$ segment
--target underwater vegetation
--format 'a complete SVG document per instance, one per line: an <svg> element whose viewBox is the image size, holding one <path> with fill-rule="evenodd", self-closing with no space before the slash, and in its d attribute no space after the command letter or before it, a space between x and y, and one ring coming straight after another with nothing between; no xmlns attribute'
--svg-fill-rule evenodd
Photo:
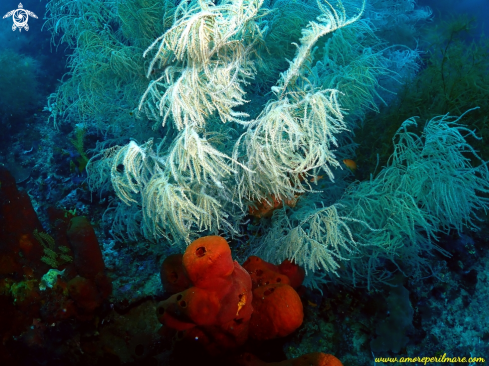
<svg viewBox="0 0 489 366"><path fill-rule="evenodd" d="M172 245L184 245L205 234L221 234L231 238L246 235L246 215L258 205L280 206L279 201L299 203L275 211L271 219L259 223L261 236L248 239L246 254L258 254L274 263L290 258L310 272L323 273L329 280L369 286L392 275L382 263L403 257L402 265L408 273L422 269L423 255L438 249L433 240L438 231L461 230L464 223L472 227L475 211L488 205L479 193L487 190L487 166L471 167L464 156L472 148L466 143L463 127L452 124L460 120L449 117L433 117L418 137L407 130L416 124L406 116L404 124L378 123L396 131L392 159L376 179L348 186L340 161L354 155L353 133L368 110L379 111L379 104L387 100L386 88L417 72L418 52L380 39L375 27L388 31L393 10L383 3L350 2L294 3L303 19L310 19L297 40L297 49L287 68L276 74L282 64L265 62L272 56L277 59L286 58L289 49L280 45L299 35L297 29L302 23L280 2L248 1L244 3L192 1L180 3L134 3L137 13L124 2L117 11L107 2L94 19L77 21L75 29L65 21L91 3L68 4L64 7L48 6L47 23L55 35L63 29L60 41L74 47L69 77L52 96L52 119L83 120L87 128L98 128L108 135L86 167L90 189L115 192L113 232L127 240L146 239ZM405 14L405 26L431 15L406 4L395 11ZM446 62L447 55L432 51L431 70L458 68ZM327 199L315 192L321 176L335 184L323 185L322 190L332 192ZM434 101L448 108L449 91L445 81L445 94ZM292 34L287 34L281 24L290 17ZM439 158L446 162L445 169L437 169ZM432 180L419 179L430 170ZM472 197L463 204L454 197ZM249 96L249 108L262 111L246 113ZM159 28L145 22L152 18ZM460 24L451 33L458 35ZM415 104L409 113L418 113ZM447 138L453 145L441 144ZM265 95L261 95L266 86L270 91ZM430 101L429 95L417 95ZM443 86L444 74L438 78ZM446 114L442 107L438 115Z"/></svg>
<svg viewBox="0 0 489 366"><path fill-rule="evenodd" d="M422 45L424 50L421 56L422 68L412 80L407 80L395 99L390 105L383 107L380 114L374 113L369 114L356 134L355 141L359 143L358 158L362 165L370 167L367 171L373 172L377 159L376 154L379 154L380 166L384 165L393 150L391 141L397 129L404 120L412 116L418 116L420 121L425 121L441 114L460 115L469 109L479 107L466 115L464 123L470 130L475 130L482 139L469 139L472 145L486 161L489 157L487 141L489 137L488 123L489 107L489 90L487 86L489 82L489 39L485 35L474 37L474 19L461 15L426 27L422 34Z"/></svg>
<svg viewBox="0 0 489 366"><path fill-rule="evenodd" d="M106 141L100 142L87 166L88 184L93 191L113 191L118 199L112 200L113 232L123 240L146 240L183 247L204 234L222 235L240 241L240 259L255 254L276 263L290 258L323 281L341 281L370 288L392 276L391 268L386 270L385 261L396 263L404 272L420 274L425 255L441 249L434 243L438 232L461 231L464 225L475 227L475 210L487 208L487 200L479 195L487 190L487 168L476 153L467 161L466 154L472 151L467 139L478 139L459 125L460 119L444 115L450 98L448 89L461 83L445 83L446 93L433 101L445 107L435 114L427 114L425 129L418 128L408 114L401 124L382 122L387 133L395 127L394 154L375 179L349 185L347 172L341 162L354 156L353 131L367 123L362 120L369 110L380 111L378 106L391 100L398 83L417 74L419 52L380 39L376 26L387 32L392 9L383 3L347 2L293 4L307 22L297 42L295 55L279 73L281 63L265 63L272 56L277 59L287 58L289 50L279 45L295 35L301 22L278 2L249 1L242 4L198 1L150 6L146 3L137 3L139 18L122 3L117 13L108 3L95 19L75 23L84 29L74 48L77 30L64 25L66 12L77 16L76 9L90 4L68 4L60 15L58 7L48 8L48 25L56 32L65 29L59 41L73 46L69 77L50 98L54 124L84 120L84 128L104 131ZM248 213L271 207L257 226L259 237L247 234ZM429 10L415 11L407 5L396 10L405 13L405 26L430 16ZM433 50L430 66L421 71L458 69ZM144 13L163 20L159 28L148 27ZM291 17L291 35L283 31L283 21ZM444 169L439 169L439 160L445 161ZM111 28L100 29L102 24L112 24ZM431 180L422 179L429 170ZM413 105L410 113L417 113L417 106ZM271 54L274 46L282 50Z"/></svg>

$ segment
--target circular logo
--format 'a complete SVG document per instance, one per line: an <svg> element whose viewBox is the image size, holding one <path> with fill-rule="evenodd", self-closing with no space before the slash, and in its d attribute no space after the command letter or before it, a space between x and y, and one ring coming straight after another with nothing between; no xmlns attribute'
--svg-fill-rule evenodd
<svg viewBox="0 0 489 366"><path fill-rule="evenodd" d="M23 9L16 9L13 15L13 21L16 27L17 26L18 28L22 28L26 26L28 21L28 13Z"/></svg>

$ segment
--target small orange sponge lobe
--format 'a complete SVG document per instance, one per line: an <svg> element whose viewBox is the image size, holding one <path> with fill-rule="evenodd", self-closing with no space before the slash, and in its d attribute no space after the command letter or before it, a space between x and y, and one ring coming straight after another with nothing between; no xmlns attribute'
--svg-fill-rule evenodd
<svg viewBox="0 0 489 366"><path fill-rule="evenodd" d="M269 284L271 285L257 287L253 291L253 300L252 304L254 311L250 323L250 336L257 340L267 340L287 336L296 330L303 323L303 308L301 300L298 294L291 286L284 284Z"/></svg>
<svg viewBox="0 0 489 366"><path fill-rule="evenodd" d="M293 262L287 259L280 264L278 268L280 273L285 275L289 278L291 286L295 289L302 285L305 278L305 270Z"/></svg>
<svg viewBox="0 0 489 366"><path fill-rule="evenodd" d="M226 240L219 236L207 236L198 239L191 243L187 248L183 256L183 265L190 281L197 287L204 288L214 288L218 287L220 282L227 283L227 277L233 273L234 267L230 248Z"/></svg>

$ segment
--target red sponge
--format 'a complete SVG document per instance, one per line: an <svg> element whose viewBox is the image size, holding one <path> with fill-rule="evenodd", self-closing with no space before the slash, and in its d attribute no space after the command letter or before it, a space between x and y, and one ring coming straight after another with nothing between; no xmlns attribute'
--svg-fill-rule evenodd
<svg viewBox="0 0 489 366"><path fill-rule="evenodd" d="M178 335L181 340L197 342L211 354L218 354L242 345L248 337L248 327L252 311L252 303L251 280L249 275L237 262L233 262L230 249L226 240L217 236L209 236L198 239L188 246L182 258L182 264L187 275L193 286L172 296L158 305L158 317L160 322L170 328L179 331ZM173 268L176 272L180 273L177 269ZM166 275L166 270L161 273ZM178 258L172 258L177 262Z"/></svg>
<svg viewBox="0 0 489 366"><path fill-rule="evenodd" d="M305 278L305 270L301 267L287 259L279 265L278 269L281 274L285 275L289 278L290 282L290 286L296 289L301 285Z"/></svg>
<svg viewBox="0 0 489 366"><path fill-rule="evenodd" d="M204 288L217 288L228 285L227 277L232 274L234 267L230 249L226 240L219 236L206 236L196 240L188 246L183 256L183 265L190 281L197 287Z"/></svg>
<svg viewBox="0 0 489 366"><path fill-rule="evenodd" d="M166 288L177 289L180 280L188 277L191 287L172 296L158 305L158 318L162 324L177 331L180 339L200 343L210 354L217 354L244 344L249 335L258 340L267 340L289 335L301 325L303 320L303 307L300 297L289 283L300 286L304 277L304 270L287 260L279 266L274 265L254 256L249 258L242 267L237 262L232 260L230 248L226 240L218 236L207 236L196 240L188 246L181 260L185 272L180 267L180 256L171 256L165 260L162 269L162 281Z"/></svg>
<svg viewBox="0 0 489 366"><path fill-rule="evenodd" d="M305 275L305 271L300 267L286 259L279 267L256 256L250 256L243 265L249 273L251 277L253 289L253 300L252 304L254 309L251 319L250 326L250 337L260 340L266 340L289 335L293 332L302 324L303 318L303 309L301 300L294 288L298 288L301 285Z"/></svg>
<svg viewBox="0 0 489 366"><path fill-rule="evenodd" d="M243 267L247 270L251 277L252 283L254 288L261 286L265 286L271 284L279 283L284 284L289 284L290 282L289 278L279 272L278 266L272 264L256 256L251 256L244 262Z"/></svg>
<svg viewBox="0 0 489 366"><path fill-rule="evenodd" d="M215 292L208 291L197 287L192 287L184 291L174 295L160 304L164 309L178 320L191 323L198 325L211 325L216 323L218 314L220 310L221 306L220 300Z"/></svg>
<svg viewBox="0 0 489 366"><path fill-rule="evenodd" d="M95 232L88 219L82 216L78 216L71 219L69 228L67 234L73 254L74 260L73 260L78 274L83 277L92 280L96 278L99 273L103 273L105 266L102 254Z"/></svg>
<svg viewBox="0 0 489 366"><path fill-rule="evenodd" d="M253 291L253 301L252 303L254 310L250 323L250 337L259 340L267 340L286 336L292 333L302 324L303 318L303 308L301 300L298 294L291 286L283 284L274 284L270 285L257 287Z"/></svg>

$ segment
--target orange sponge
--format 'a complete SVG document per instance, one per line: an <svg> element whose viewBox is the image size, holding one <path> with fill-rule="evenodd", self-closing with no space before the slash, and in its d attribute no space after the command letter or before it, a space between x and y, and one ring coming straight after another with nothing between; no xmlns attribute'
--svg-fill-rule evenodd
<svg viewBox="0 0 489 366"><path fill-rule="evenodd" d="M278 267L279 272L284 275L288 277L290 281L290 285L296 290L301 285L305 278L305 270L301 267L287 259L282 262Z"/></svg>
<svg viewBox="0 0 489 366"><path fill-rule="evenodd" d="M221 305L216 293L196 287L193 287L172 296L168 299L160 303L159 307L162 306L166 312L171 314L175 318L180 321L192 323L199 325L211 325L216 323L217 319L217 314L219 313Z"/></svg>
<svg viewBox="0 0 489 366"><path fill-rule="evenodd" d="M301 285L305 275L305 271L300 267L288 260L284 261L279 267L256 256L250 256L242 266L248 271L251 277L253 289L253 300L252 304L254 311L251 318L250 327L250 337L260 340L264 340L287 336L293 332L302 324L303 318L303 309L301 300L294 288L298 288Z"/></svg>
<svg viewBox="0 0 489 366"><path fill-rule="evenodd" d="M244 262L243 267L247 270L251 277L253 288L270 284L279 283L285 284L289 284L290 282L286 275L282 275L279 271L279 267L268 262L263 260L256 256L251 256Z"/></svg>
<svg viewBox="0 0 489 366"><path fill-rule="evenodd" d="M286 336L292 333L302 324L303 318L303 308L301 300L298 294L291 286L284 284L274 284L270 285L257 287L253 291L253 300L252 304L254 311L251 317L249 335L253 338L259 340L267 340Z"/></svg>
<svg viewBox="0 0 489 366"><path fill-rule="evenodd" d="M228 285L228 277L233 273L234 267L230 248L226 240L219 236L207 236L198 239L191 243L187 248L183 256L183 265L190 281L197 287L204 288L217 288Z"/></svg>
<svg viewBox="0 0 489 366"><path fill-rule="evenodd" d="M157 313L159 321L167 327L178 331L177 335L181 341L191 341L198 344L206 349L208 353L215 355L240 346L247 340L249 323L253 311L252 302L251 280L249 274L236 262L232 260L231 251L226 240L217 236L209 236L198 239L188 246L182 258L183 269L191 282L191 287L172 296L158 305ZM167 265L173 260L175 265L169 270L178 272L178 258L175 257L167 261ZM162 275L166 275L167 271L162 269Z"/></svg>
<svg viewBox="0 0 489 366"><path fill-rule="evenodd" d="M164 325L177 331L181 340L196 342L202 346L211 354L217 354L244 344L249 336L258 340L268 340L289 335L301 325L303 320L303 307L300 297L289 283L300 286L304 277L302 268L286 260L280 267L254 256L250 257L242 267L236 262L232 260L230 248L226 240L218 236L207 236L196 240L188 246L180 261L185 271L182 275L179 256L172 256L164 261L161 274L163 282L167 288L173 288L184 277L188 277L191 287L172 296L158 305L158 319ZM280 272L281 267L292 279Z"/></svg>

